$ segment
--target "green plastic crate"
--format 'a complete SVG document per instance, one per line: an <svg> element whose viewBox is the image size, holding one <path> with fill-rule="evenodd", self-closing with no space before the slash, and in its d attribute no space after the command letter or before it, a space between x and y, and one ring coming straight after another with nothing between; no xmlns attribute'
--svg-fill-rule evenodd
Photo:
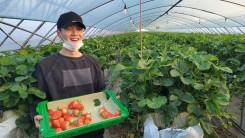
<svg viewBox="0 0 245 138"><path fill-rule="evenodd" d="M96 130L116 125L123 122L129 115L128 109L124 106L122 104L119 100L116 99L116 95L112 92L108 90L105 90L102 92L91 94L70 98L59 100L49 102L47 101L40 102L37 106L36 110L38 114L43 116L43 118L40 122L40 124L39 131L43 138L58 138L71 137L79 135ZM50 127L49 120L48 121L49 116L47 110L48 109L56 109L58 105L59 106L62 105L67 106L67 104L74 100L81 100L81 101L84 106L84 110L88 111L91 113L92 117L92 123L87 125L68 130L65 130L56 134L55 129ZM104 119L99 115L98 111L101 106L105 106L109 111L114 112L117 110L120 110L121 114L120 116L108 119ZM101 103L99 107L94 105L95 104L94 99L99 99Z"/></svg>

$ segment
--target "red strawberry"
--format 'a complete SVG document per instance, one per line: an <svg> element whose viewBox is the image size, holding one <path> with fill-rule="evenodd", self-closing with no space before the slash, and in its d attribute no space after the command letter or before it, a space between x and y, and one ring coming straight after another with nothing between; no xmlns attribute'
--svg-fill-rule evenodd
<svg viewBox="0 0 245 138"><path fill-rule="evenodd" d="M52 109L48 109L48 112L49 116L52 116L54 112Z"/></svg>
<svg viewBox="0 0 245 138"><path fill-rule="evenodd" d="M67 109L65 106L61 105L62 106L58 106L57 110L63 111L61 110L66 109Z"/></svg>
<svg viewBox="0 0 245 138"><path fill-rule="evenodd" d="M80 103L76 103L78 104L74 104L73 107L73 108L78 110L81 111L83 110L83 105Z"/></svg>
<svg viewBox="0 0 245 138"><path fill-rule="evenodd" d="M53 120L52 125L54 128L60 128L60 125L59 120Z"/></svg>
<svg viewBox="0 0 245 138"><path fill-rule="evenodd" d="M72 129L75 127L71 125L68 125L67 128L67 130Z"/></svg>
<svg viewBox="0 0 245 138"><path fill-rule="evenodd" d="M86 114L86 119L84 120L90 120L91 121L92 120L92 116L88 114L87 116Z"/></svg>
<svg viewBox="0 0 245 138"><path fill-rule="evenodd" d="M76 117L81 115L82 114L81 111L77 110L73 110L73 114L72 112L73 116L75 116Z"/></svg>
<svg viewBox="0 0 245 138"><path fill-rule="evenodd" d="M56 128L56 133L58 133L62 131L62 128Z"/></svg>
<svg viewBox="0 0 245 138"><path fill-rule="evenodd" d="M120 116L121 114L119 110L117 110L114 115L116 116Z"/></svg>
<svg viewBox="0 0 245 138"><path fill-rule="evenodd" d="M115 117L112 113L108 112L108 116L106 117L111 118Z"/></svg>
<svg viewBox="0 0 245 138"><path fill-rule="evenodd" d="M63 119L65 118L61 117L57 120L59 120L60 124L65 120Z"/></svg>
<svg viewBox="0 0 245 138"><path fill-rule="evenodd" d="M101 115L103 118L108 118L109 113L106 111L104 112L102 112Z"/></svg>
<svg viewBox="0 0 245 138"><path fill-rule="evenodd" d="M99 113L103 113L103 112L107 111L105 107L101 107L99 110Z"/></svg>
<svg viewBox="0 0 245 138"><path fill-rule="evenodd" d="M78 122L76 126L79 127L84 125L84 122Z"/></svg>
<svg viewBox="0 0 245 138"><path fill-rule="evenodd" d="M85 111L81 114L84 116L89 115L87 114L91 114L87 111Z"/></svg>
<svg viewBox="0 0 245 138"><path fill-rule="evenodd" d="M66 130L68 128L69 124L69 122L67 121L63 121L61 124L61 128L64 130Z"/></svg>
<svg viewBox="0 0 245 138"><path fill-rule="evenodd" d="M62 116L62 112L57 110L58 111L55 111L51 117L53 120L60 118Z"/></svg>
<svg viewBox="0 0 245 138"><path fill-rule="evenodd" d="M73 109L74 108L74 104L75 104L79 103L76 101L72 101L72 102L68 104L68 109Z"/></svg>
<svg viewBox="0 0 245 138"><path fill-rule="evenodd" d="M86 116L82 116L76 120L79 122L84 122L86 118Z"/></svg>
<svg viewBox="0 0 245 138"><path fill-rule="evenodd" d="M91 120L87 119L85 119L84 124L90 124L91 122Z"/></svg>
<svg viewBox="0 0 245 138"><path fill-rule="evenodd" d="M69 116L65 118L65 122L66 121L72 122L71 123L75 121L73 117L71 116Z"/></svg>

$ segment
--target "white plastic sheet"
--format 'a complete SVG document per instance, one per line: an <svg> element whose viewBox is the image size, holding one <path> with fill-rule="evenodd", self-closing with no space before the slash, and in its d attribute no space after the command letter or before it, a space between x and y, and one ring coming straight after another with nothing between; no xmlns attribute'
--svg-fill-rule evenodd
<svg viewBox="0 0 245 138"><path fill-rule="evenodd" d="M158 127L155 125L153 120L152 117L150 117L145 121L144 126L144 134L143 138L203 138L204 134L204 133L200 125L192 126L189 127L185 130L181 129L165 128L167 129L158 130Z"/></svg>

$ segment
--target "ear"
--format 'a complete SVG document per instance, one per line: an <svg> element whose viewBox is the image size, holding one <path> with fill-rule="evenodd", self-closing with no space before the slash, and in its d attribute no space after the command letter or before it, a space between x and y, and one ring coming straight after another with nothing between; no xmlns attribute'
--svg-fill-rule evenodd
<svg viewBox="0 0 245 138"><path fill-rule="evenodd" d="M61 38L61 32L59 31L62 31L58 29L56 32L58 37Z"/></svg>

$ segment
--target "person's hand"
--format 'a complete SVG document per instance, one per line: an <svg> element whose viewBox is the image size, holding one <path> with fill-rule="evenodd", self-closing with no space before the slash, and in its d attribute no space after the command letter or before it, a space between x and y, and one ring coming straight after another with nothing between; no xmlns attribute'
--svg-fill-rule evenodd
<svg viewBox="0 0 245 138"><path fill-rule="evenodd" d="M117 94L116 99L120 99L120 96L118 95Z"/></svg>
<svg viewBox="0 0 245 138"><path fill-rule="evenodd" d="M40 121L43 117L40 115L36 115L34 118L34 120L36 128L39 128L40 126Z"/></svg>

